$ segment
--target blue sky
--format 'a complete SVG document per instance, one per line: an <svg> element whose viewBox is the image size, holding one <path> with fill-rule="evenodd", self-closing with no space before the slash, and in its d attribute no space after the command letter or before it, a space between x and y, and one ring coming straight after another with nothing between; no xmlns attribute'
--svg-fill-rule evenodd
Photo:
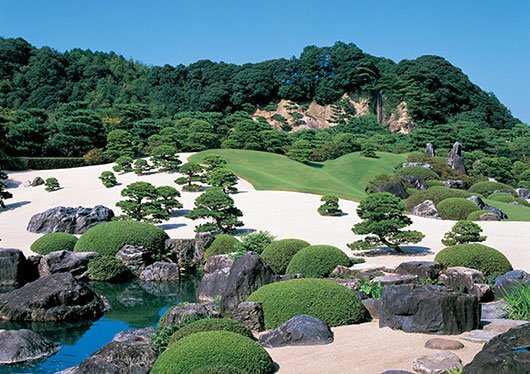
<svg viewBox="0 0 530 374"><path fill-rule="evenodd" d="M0 0L0 35L6 37L22 37L37 46L47 45L61 51L77 47L116 52L147 64L186 64L201 59L241 63L298 55L305 45L331 45L336 41L353 42L366 52L395 60L410 59L425 54L441 55L460 68L485 90L494 92L514 115L530 124L530 0L493 1L489 0L381 0L375 1L339 0L318 1L312 0L223 0L157 0L153 1L123 0L52 0L46 1Z"/></svg>

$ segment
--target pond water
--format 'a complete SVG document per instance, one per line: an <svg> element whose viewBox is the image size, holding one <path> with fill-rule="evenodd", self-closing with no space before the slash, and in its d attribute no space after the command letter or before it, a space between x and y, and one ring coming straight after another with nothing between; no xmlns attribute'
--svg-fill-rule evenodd
<svg viewBox="0 0 530 374"><path fill-rule="evenodd" d="M32 323L24 324L8 322L0 322L0 329L14 329L27 328L59 344L62 348L54 355L44 360L31 364L6 367L0 367L0 374L10 374L35 373L44 374L53 373L70 367L79 365L84 359L112 340L114 335L125 330L155 326L162 315L170 306L184 302L196 302L197 279L188 279L177 283L165 282L134 282L123 284L91 283L90 287L109 301L112 309L97 321L92 323L70 324L42 323Z"/></svg>

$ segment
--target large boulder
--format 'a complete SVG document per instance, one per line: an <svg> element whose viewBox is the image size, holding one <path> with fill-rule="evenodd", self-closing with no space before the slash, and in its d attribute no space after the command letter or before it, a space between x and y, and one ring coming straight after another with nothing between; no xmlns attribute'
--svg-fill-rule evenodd
<svg viewBox="0 0 530 374"><path fill-rule="evenodd" d="M247 301L239 303L239 304L234 312L231 317L231 319L242 324L248 328L253 331L263 331L265 326L264 321L264 313L263 308L261 303L255 302L249 302Z"/></svg>
<svg viewBox="0 0 530 374"><path fill-rule="evenodd" d="M19 364L42 359L51 356L61 348L50 341L30 330L24 329L19 330L0 330L0 365L8 365Z"/></svg>
<svg viewBox="0 0 530 374"><path fill-rule="evenodd" d="M150 344L151 339L155 336L154 328L144 328L144 329L124 331L114 336L113 340L101 348L86 359L77 367L69 369L66 373L73 374L90 374L94 373L115 374L120 374L124 373L133 374L148 374L157 358L158 353Z"/></svg>
<svg viewBox="0 0 530 374"><path fill-rule="evenodd" d="M466 169L465 165L464 152L462 146L459 142L455 142L451 150L448 155L447 164L451 169L462 173L466 175Z"/></svg>
<svg viewBox="0 0 530 374"><path fill-rule="evenodd" d="M475 329L479 326L480 318L480 306L478 298L474 296L454 291L446 287L430 285L423 285L405 284L403 285L389 286L384 288L381 303L379 326L383 327L387 326L393 329L400 329L406 332L457 334Z"/></svg>
<svg viewBox="0 0 530 374"><path fill-rule="evenodd" d="M418 279L418 276L410 274L396 274L390 273L380 276L374 277L370 282L370 284L374 285L379 283L383 286L387 286L404 284L408 284L417 283Z"/></svg>
<svg viewBox="0 0 530 374"><path fill-rule="evenodd" d="M323 321L317 318L307 315L299 315L290 319L277 328L264 334L259 337L259 343L266 347L277 347L297 345L321 345L328 344L333 342L333 333L328 325Z"/></svg>
<svg viewBox="0 0 530 374"><path fill-rule="evenodd" d="M464 367L464 373L469 374L521 374L530 372L530 356L529 352L530 342L530 323L512 328L507 332L497 336L490 340L474 358L471 363Z"/></svg>
<svg viewBox="0 0 530 374"><path fill-rule="evenodd" d="M404 183L406 187L414 188L418 190L425 190L429 187L428 186L424 180L414 175L403 175L398 178Z"/></svg>
<svg viewBox="0 0 530 374"><path fill-rule="evenodd" d="M44 256L42 256L39 262L39 272L40 276L46 276L57 273L68 272L78 279L83 279L87 277L88 273L88 264L90 260L98 256L98 254L94 252L76 252L66 251L58 251L52 252Z"/></svg>
<svg viewBox="0 0 530 374"><path fill-rule="evenodd" d="M162 281L178 281L180 277L179 270L177 264L168 262L158 261L146 267L140 274L139 279L143 281L153 281L157 282Z"/></svg>
<svg viewBox="0 0 530 374"><path fill-rule="evenodd" d="M463 367L462 362L458 356L451 352L440 352L427 356L423 356L418 358L413 361L413 370L418 373L427 374L444 374L451 370L460 369Z"/></svg>
<svg viewBox="0 0 530 374"><path fill-rule="evenodd" d="M129 245L125 245L116 253L115 257L122 261L125 266L138 278L144 269L149 265L153 263L154 252L151 248L146 248L143 246Z"/></svg>
<svg viewBox="0 0 530 374"><path fill-rule="evenodd" d="M194 262L197 264L202 264L206 250L208 248L215 238L214 234L208 233L197 233L195 236L195 251Z"/></svg>
<svg viewBox="0 0 530 374"><path fill-rule="evenodd" d="M263 261L260 256L253 252L248 252L235 261L231 267L225 291L222 297L221 308L221 312L233 311L239 303L246 300L250 294L262 286L276 281L276 275L270 266Z"/></svg>
<svg viewBox="0 0 530 374"><path fill-rule="evenodd" d="M32 216L26 230L35 233L41 233L64 232L74 234L82 234L90 228L98 224L110 221L114 217L114 213L110 208L98 205L92 208L78 207L77 208L61 206L49 209L43 212Z"/></svg>
<svg viewBox="0 0 530 374"><path fill-rule="evenodd" d="M210 256L206 261L204 265L204 273L212 273L218 270L227 268L229 269L232 265L234 261L230 255L216 255L214 256Z"/></svg>
<svg viewBox="0 0 530 374"><path fill-rule="evenodd" d="M204 302L202 303L198 303L178 304L167 311L161 319L159 323L159 329L171 326L180 326L185 323L204 318L215 318L219 316L219 314L213 302Z"/></svg>
<svg viewBox="0 0 530 374"><path fill-rule="evenodd" d="M476 296L482 301L486 301L492 298L492 291L488 285L485 277L482 272L474 269L463 267L448 267L445 271L439 278L440 282L447 286L460 291L466 293Z"/></svg>
<svg viewBox="0 0 530 374"><path fill-rule="evenodd" d="M522 270L513 270L499 276L495 279L494 290L493 290L496 297L499 298L503 297L505 294L510 292L513 288L522 283L530 284L530 274Z"/></svg>
<svg viewBox="0 0 530 374"><path fill-rule="evenodd" d="M35 280L38 276L35 271L34 266L28 261L20 250L8 248L0 248L0 288L13 288L20 287L28 281Z"/></svg>
<svg viewBox="0 0 530 374"><path fill-rule="evenodd" d="M392 194L402 199L406 199L409 195L402 181L398 179L385 183L376 189L375 190L374 192L387 192Z"/></svg>
<svg viewBox="0 0 530 374"><path fill-rule="evenodd" d="M213 272L204 274L201 280L201 282L198 288L198 299L201 301L215 301L216 298L223 295L226 290L226 285L227 285L230 272L230 268L223 268Z"/></svg>
<svg viewBox="0 0 530 374"><path fill-rule="evenodd" d="M435 152L434 145L432 143L428 143L426 144L425 153L429 156L433 157L435 156Z"/></svg>
<svg viewBox="0 0 530 374"><path fill-rule="evenodd" d="M408 262L403 262L396 268L394 272L398 274L407 274L416 275L420 281L429 280L434 280L438 278L439 274L443 267L439 262L433 261L406 261Z"/></svg>
<svg viewBox="0 0 530 374"><path fill-rule="evenodd" d="M27 284L20 288L0 295L0 320L15 321L71 322L94 320L102 316L106 308L104 301L84 284L77 281L71 273L56 273Z"/></svg>
<svg viewBox="0 0 530 374"><path fill-rule="evenodd" d="M432 200L427 200L413 207L411 211L411 214L417 216L427 218L441 219L441 216L440 216L434 203Z"/></svg>
<svg viewBox="0 0 530 374"><path fill-rule="evenodd" d="M214 239L214 235L207 233L197 233L193 239L167 239L165 243L165 252L178 264L179 268L183 269L186 271L191 271L200 265L203 261L205 251Z"/></svg>
<svg viewBox="0 0 530 374"><path fill-rule="evenodd" d="M465 189L466 185L466 183L462 180L452 179L448 179L443 181L444 186L448 188L457 189Z"/></svg>
<svg viewBox="0 0 530 374"><path fill-rule="evenodd" d="M530 193L529 189L523 188L518 188L515 190L517 197L525 199L530 199Z"/></svg>

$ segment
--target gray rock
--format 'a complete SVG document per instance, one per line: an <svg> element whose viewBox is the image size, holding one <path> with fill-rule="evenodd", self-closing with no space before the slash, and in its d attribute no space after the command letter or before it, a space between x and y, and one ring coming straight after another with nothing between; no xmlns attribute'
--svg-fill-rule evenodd
<svg viewBox="0 0 530 374"><path fill-rule="evenodd" d="M90 260L98 256L98 253L94 252L82 252L60 251L55 251L41 257L39 264L39 273L41 277L57 273L69 272L77 279L85 279L88 274L88 264Z"/></svg>
<svg viewBox="0 0 530 374"><path fill-rule="evenodd" d="M404 285L388 286L383 289L382 302L380 312L379 327L389 326L393 329L400 329L406 332L435 333L446 334L458 334L478 328L480 320L480 305L478 299L474 296L454 291L443 286L425 285L403 284Z"/></svg>
<svg viewBox="0 0 530 374"><path fill-rule="evenodd" d="M516 192L517 197L525 199L530 199L530 192L528 189L524 188L518 188L515 190Z"/></svg>
<svg viewBox="0 0 530 374"><path fill-rule="evenodd" d="M0 248L0 287L11 288L20 287L28 281L36 279L33 273L31 263L27 261L24 255L20 250L8 248Z"/></svg>
<svg viewBox="0 0 530 374"><path fill-rule="evenodd" d="M431 143L427 143L426 146L425 153L430 156L432 157L436 156L435 155L434 145Z"/></svg>
<svg viewBox="0 0 530 374"><path fill-rule="evenodd" d="M98 224L110 221L114 216L113 210L100 205L91 208L77 207L77 208L61 206L49 209L44 212L32 216L28 225L27 230L34 233L40 233L63 232L75 234L82 234L90 228Z"/></svg>
<svg viewBox="0 0 530 374"><path fill-rule="evenodd" d="M204 259L204 254L206 250L210 245L213 241L215 237L212 233L197 233L195 236L195 249L194 262L197 264L201 264Z"/></svg>
<svg viewBox="0 0 530 374"><path fill-rule="evenodd" d="M530 355L528 351L530 346L530 323L513 328L507 332L495 337L485 344L481 351L475 355L471 363L465 366L464 373L469 374L521 374L530 372Z"/></svg>
<svg viewBox="0 0 530 374"><path fill-rule="evenodd" d="M425 190L429 187L428 186L424 180L416 176L412 175L404 175L399 177L399 179L403 182L405 186L410 188L414 188L418 190Z"/></svg>
<svg viewBox="0 0 530 374"><path fill-rule="evenodd" d="M328 325L323 321L317 318L307 315L299 315L290 319L277 328L260 336L259 343L268 348L277 347L299 345L321 345L333 343L333 333Z"/></svg>
<svg viewBox="0 0 530 374"><path fill-rule="evenodd" d="M31 187L34 187L39 186L44 184L46 182L40 177L38 176L33 179L33 180L30 184Z"/></svg>
<svg viewBox="0 0 530 374"><path fill-rule="evenodd" d="M381 298L367 298L362 300L362 302L365 307L370 315L372 319L379 319L380 313L380 311L382 304Z"/></svg>
<svg viewBox="0 0 530 374"><path fill-rule="evenodd" d="M499 209L495 207L486 204L480 197L474 195L467 198L469 200L476 204L481 210L486 210L490 212L490 214L492 214L499 220L507 219L508 218L506 214ZM489 220L489 221L493 220L492 217L488 217L487 218L484 213L481 217L484 221Z"/></svg>
<svg viewBox="0 0 530 374"><path fill-rule="evenodd" d="M484 213L479 216L478 221L500 221L500 219L496 214L492 213Z"/></svg>
<svg viewBox="0 0 530 374"><path fill-rule="evenodd" d="M396 268L394 272L398 274L407 274L416 275L420 281L427 280L427 279L434 280L438 278L439 274L443 267L441 264L435 261L408 261L402 263Z"/></svg>
<svg viewBox="0 0 530 374"><path fill-rule="evenodd" d="M496 331L478 330L473 330L466 334L463 338L463 339L469 341L479 343L484 343L489 341L496 336L500 334L501 333Z"/></svg>
<svg viewBox="0 0 530 374"><path fill-rule="evenodd" d="M428 218L441 219L441 217L438 212L434 203L432 200L427 200L413 207L411 211L411 214L417 216Z"/></svg>
<svg viewBox="0 0 530 374"><path fill-rule="evenodd" d="M140 274L139 279L143 281L178 281L180 277L179 270L177 264L168 262L158 261L146 267Z"/></svg>
<svg viewBox="0 0 530 374"><path fill-rule="evenodd" d="M349 278L328 278L331 280L351 290L355 290L361 285L361 281L359 279Z"/></svg>
<svg viewBox="0 0 530 374"><path fill-rule="evenodd" d="M460 369L463 367L462 362L458 356L451 352L440 352L432 355L419 357L413 361L413 370L418 373L427 374L445 374L448 370L455 369Z"/></svg>
<svg viewBox="0 0 530 374"><path fill-rule="evenodd" d="M138 278L145 268L153 263L153 257L155 253L152 249L146 248L142 246L129 245L125 245L116 253L115 257L122 261L125 266Z"/></svg>
<svg viewBox="0 0 530 374"><path fill-rule="evenodd" d="M483 330L486 331L501 333L504 333L515 327L523 325L530 322L523 320L499 319L491 319L489 320L484 320L483 323L484 323Z"/></svg>
<svg viewBox="0 0 530 374"><path fill-rule="evenodd" d="M242 324L248 328L253 331L263 331L265 326L264 321L264 314L263 309L261 303L255 302L240 302L232 315L231 319L238 322Z"/></svg>
<svg viewBox="0 0 530 374"><path fill-rule="evenodd" d="M371 280L370 283L373 284L381 283L382 286L386 286L406 284L410 284L417 283L418 276L410 274L384 274L386 275L376 277Z"/></svg>
<svg viewBox="0 0 530 374"><path fill-rule="evenodd" d="M474 195L467 198L467 200L469 200L479 207L481 209L485 209L483 208L487 205L486 204L479 196Z"/></svg>
<svg viewBox="0 0 530 374"><path fill-rule="evenodd" d="M192 271L197 265L194 260L195 256L195 239L168 239L165 242L165 246L166 252L170 255L171 259L177 263L179 268L188 271Z"/></svg>
<svg viewBox="0 0 530 374"><path fill-rule="evenodd" d="M387 192L392 194L402 199L407 199L405 198L409 197L409 193L407 192L403 182L399 179L385 183L376 189L375 188L375 192Z"/></svg>
<svg viewBox="0 0 530 374"><path fill-rule="evenodd" d="M276 281L276 275L270 266L263 261L260 256L253 252L248 252L235 261L231 268L225 291L222 297L221 308L221 312L233 311L239 303L246 300L250 294L262 286Z"/></svg>
<svg viewBox="0 0 530 374"><path fill-rule="evenodd" d="M481 305L481 317L484 321L484 319L501 319L508 318L508 313L507 311L508 303L501 301L495 301L497 302L483 303Z"/></svg>
<svg viewBox="0 0 530 374"><path fill-rule="evenodd" d="M433 339L429 339L425 344L425 347L430 349L449 350L458 350L464 348L464 345L460 342L456 340L449 339L443 338L431 338Z"/></svg>
<svg viewBox="0 0 530 374"><path fill-rule="evenodd" d="M461 292L467 293L478 297L482 301L492 300L493 296L491 289L486 283L486 279L481 271L464 267L448 267L444 273L440 275L439 280L445 285L453 288Z"/></svg>
<svg viewBox="0 0 530 374"><path fill-rule="evenodd" d="M157 358L158 353L150 344L150 340L154 337L155 333L153 328L145 328L138 330L130 330L122 332L116 335L111 342L107 344L86 359L77 367L68 370L68 374L90 374L94 373L117 374L125 373L136 374L148 374Z"/></svg>
<svg viewBox="0 0 530 374"><path fill-rule="evenodd" d="M522 270L513 270L499 276L495 279L494 290L495 297L500 298L504 297L508 293L512 291L518 284L525 283L530 285L530 274Z"/></svg>
<svg viewBox="0 0 530 374"><path fill-rule="evenodd" d="M198 299L201 301L214 301L219 296L221 296L225 293L230 271L230 268L222 268L211 273L207 273L202 277L201 282L198 289Z"/></svg>
<svg viewBox="0 0 530 374"><path fill-rule="evenodd" d="M204 267L204 273L212 273L216 271L221 269L230 268L234 262L233 258L229 255L217 255L211 256L206 260Z"/></svg>
<svg viewBox="0 0 530 374"><path fill-rule="evenodd" d="M20 364L45 358L51 356L61 348L53 343L30 330L24 329L18 330L0 330L0 365L5 365Z"/></svg>
<svg viewBox="0 0 530 374"><path fill-rule="evenodd" d="M402 167L422 167L433 170L433 166L427 163L421 162L406 162L402 164Z"/></svg>
<svg viewBox="0 0 530 374"><path fill-rule="evenodd" d="M26 285L19 289L9 292L0 295L0 320L15 321L71 322L75 322L95 320L101 316L107 308L104 301L85 285L77 281L71 273L56 273L39 279Z"/></svg>
<svg viewBox="0 0 530 374"><path fill-rule="evenodd" d="M466 175L465 161L464 156L464 152L462 146L459 142L455 142L451 150L448 155L447 164L451 169L462 173Z"/></svg>
<svg viewBox="0 0 530 374"><path fill-rule="evenodd" d="M445 187L455 189L465 189L466 185L466 184L463 180L451 179L447 179L449 180L444 180L443 183Z"/></svg>
<svg viewBox="0 0 530 374"><path fill-rule="evenodd" d="M205 302L201 303L179 304L169 309L159 323L159 328L167 327L172 325L177 326L181 326L182 324L205 318L214 318L219 317L219 313L215 308L215 304L211 302Z"/></svg>

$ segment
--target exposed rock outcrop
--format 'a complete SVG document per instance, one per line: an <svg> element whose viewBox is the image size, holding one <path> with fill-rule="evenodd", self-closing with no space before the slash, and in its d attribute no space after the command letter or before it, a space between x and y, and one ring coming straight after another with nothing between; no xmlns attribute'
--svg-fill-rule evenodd
<svg viewBox="0 0 530 374"><path fill-rule="evenodd" d="M159 323L159 329L173 325L180 326L184 323L204 318L215 318L219 316L219 314L215 307L215 304L211 302L204 302L202 303L198 303L180 304L173 307L166 312Z"/></svg>
<svg viewBox="0 0 530 374"><path fill-rule="evenodd" d="M162 281L178 281L180 277L179 270L177 264L168 262L158 261L146 267L140 274L139 279L145 281L153 281L157 282Z"/></svg>
<svg viewBox="0 0 530 374"><path fill-rule="evenodd" d="M115 257L122 261L125 266L131 271L131 273L137 277L144 271L147 266L153 263L154 252L152 249L141 246L129 245L125 245L116 253Z"/></svg>
<svg viewBox="0 0 530 374"><path fill-rule="evenodd" d="M100 205L91 208L77 207L77 208L61 206L49 209L44 212L32 216L26 230L35 233L41 233L64 232L74 234L82 234L90 228L98 224L110 221L114 216L114 212L110 209Z"/></svg>
<svg viewBox="0 0 530 374"><path fill-rule="evenodd" d="M0 365L7 365L20 364L45 358L51 356L61 348L50 341L30 330L24 329L19 330L0 330Z"/></svg>
<svg viewBox="0 0 530 374"><path fill-rule="evenodd" d="M463 267L448 267L444 273L440 275L439 279L443 284L456 290L476 296L482 301L486 301L492 299L493 295L491 290L487 283L483 273L474 269Z"/></svg>
<svg viewBox="0 0 530 374"><path fill-rule="evenodd" d="M375 192L387 192L392 194L402 199L406 199L409 195L402 181L398 179L385 183L376 189L375 188Z"/></svg>
<svg viewBox="0 0 530 374"><path fill-rule="evenodd" d="M517 197L525 199L530 199L530 192L528 189L524 188L518 188L515 190L516 192Z"/></svg>
<svg viewBox="0 0 530 374"><path fill-rule="evenodd" d="M225 267L210 273L206 273L202 278L198 290L198 299L202 301L214 301L218 296L222 296L225 292L230 272L230 268Z"/></svg>
<svg viewBox="0 0 530 374"><path fill-rule="evenodd" d="M503 211L495 207L488 205L478 196L473 195L473 196L468 197L467 199L471 201L476 205L482 210L486 210L488 211L499 220L507 219L508 217ZM485 217L483 218L481 214L480 220L488 221L494 219L489 219Z"/></svg>
<svg viewBox="0 0 530 374"><path fill-rule="evenodd" d="M19 287L29 281L36 279L38 275L30 262L28 261L20 250L7 248L0 248L0 287L7 288L14 288Z"/></svg>
<svg viewBox="0 0 530 374"><path fill-rule="evenodd" d="M406 261L408 262L403 262L395 269L395 273L400 274L409 274L416 275L420 281L427 280L427 279L434 280L438 278L439 274L443 267L441 264L435 261Z"/></svg>
<svg viewBox="0 0 530 374"><path fill-rule="evenodd" d="M455 142L451 150L448 155L447 164L451 169L462 173L466 175L466 170L465 163L463 147L459 142Z"/></svg>
<svg viewBox="0 0 530 374"><path fill-rule="evenodd" d="M194 239L167 239L165 243L165 252L168 253L173 261L178 264L178 267L184 271L192 271L203 262L205 251L214 239L213 235L209 233L197 233Z"/></svg>
<svg viewBox="0 0 530 374"><path fill-rule="evenodd" d="M434 145L431 143L427 143L426 146L425 153L430 156L433 157L435 156L435 152Z"/></svg>
<svg viewBox="0 0 530 374"><path fill-rule="evenodd" d="M265 326L264 321L264 312L261 303L255 302L249 302L247 301L239 303L237 307L231 317L231 319L240 323L244 325L248 328L253 331L263 331Z"/></svg>

